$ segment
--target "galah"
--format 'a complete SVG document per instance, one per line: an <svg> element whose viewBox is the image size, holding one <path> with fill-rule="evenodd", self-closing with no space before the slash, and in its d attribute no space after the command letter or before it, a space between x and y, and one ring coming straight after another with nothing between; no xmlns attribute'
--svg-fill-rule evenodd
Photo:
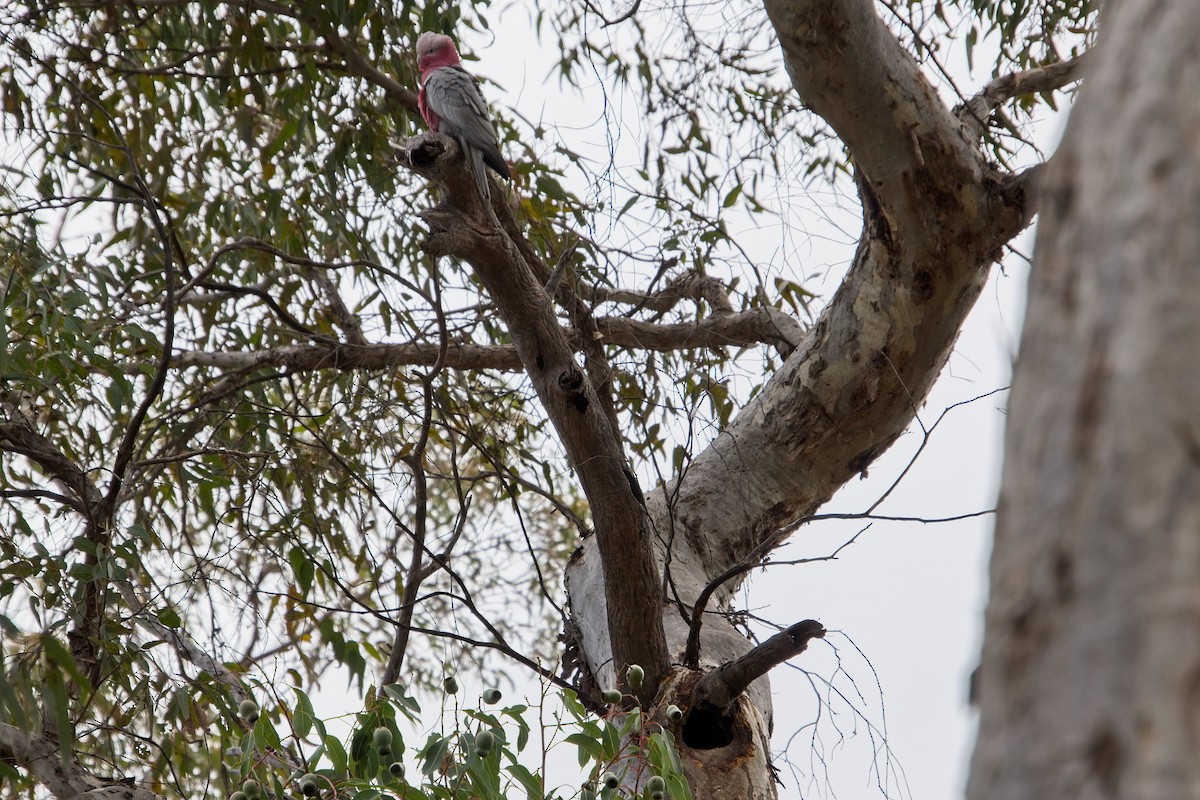
<svg viewBox="0 0 1200 800"><path fill-rule="evenodd" d="M431 129L455 137L463 149L482 196L488 198L488 185L484 164L488 165L504 178L511 180L511 174L499 150L496 131L487 113L487 108L475 78L463 68L453 40L449 36L425 31L418 39L416 45L418 66L421 72L421 86L418 96L419 111Z"/></svg>

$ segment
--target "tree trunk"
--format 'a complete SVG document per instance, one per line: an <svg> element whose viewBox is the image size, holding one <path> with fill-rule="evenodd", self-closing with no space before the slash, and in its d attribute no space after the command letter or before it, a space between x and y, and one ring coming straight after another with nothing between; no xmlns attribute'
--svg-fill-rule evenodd
<svg viewBox="0 0 1200 800"><path fill-rule="evenodd" d="M1027 317L1011 402L981 670L977 686L982 718L967 795L975 800L1127 797L1142 800L1200 798L1200 368L1200 92L1200 5L1193 0L1123 0L1106 6L1101 43L1041 196L1042 214Z"/></svg>
<svg viewBox="0 0 1200 800"><path fill-rule="evenodd" d="M646 494L646 506L661 562L670 577L661 613L672 662L681 663L698 597L716 577L757 563L784 539L780 533L825 502L846 481L865 470L906 429L936 379L1001 247L1028 223L1023 179L991 170L968 129L939 98L911 56L877 15L872 0L768 0L766 6L797 94L835 129L855 160L864 209L864 231L848 275L820 318L760 393L692 462L684 475ZM692 691L700 674L673 672L659 704L677 703L688 715L677 731L684 766L699 798L774 798L777 792L768 767L772 715L769 684L760 678L721 715L705 711ZM586 541L567 569L567 586L578 631L580 655L602 686L615 686L606 603L605 560L594 536ZM704 672L744 655L751 645L723 615L743 572L729 577L705 608L697 668Z"/></svg>

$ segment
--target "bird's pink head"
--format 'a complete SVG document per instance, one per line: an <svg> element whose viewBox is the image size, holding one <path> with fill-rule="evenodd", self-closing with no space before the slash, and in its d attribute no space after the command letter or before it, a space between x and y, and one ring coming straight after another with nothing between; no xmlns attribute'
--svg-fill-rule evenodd
<svg viewBox="0 0 1200 800"><path fill-rule="evenodd" d="M449 36L432 32L423 32L417 41L416 46L418 67L424 75L435 68L458 66L462 62L453 41Z"/></svg>

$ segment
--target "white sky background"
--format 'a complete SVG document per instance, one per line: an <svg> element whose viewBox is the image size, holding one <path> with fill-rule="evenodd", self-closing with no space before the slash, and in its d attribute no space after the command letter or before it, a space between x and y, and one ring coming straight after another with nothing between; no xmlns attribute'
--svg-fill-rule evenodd
<svg viewBox="0 0 1200 800"><path fill-rule="evenodd" d="M793 663L833 682L864 716L858 719L847 704L836 700L814 730L814 691L807 675L787 666L774 670L776 752L786 748L791 765L779 759L784 798L835 796L847 800L885 796L945 800L962 796L974 733L974 715L967 703L968 680L981 644L989 539L994 519L990 516L944 524L877 522L835 561L772 568L758 572L742 595L744 608L784 626L809 617L820 619L832 633ZM945 517L993 508L998 487L1006 391L952 411L933 434L924 454L878 513L897 516ZM563 91L550 71L561 55L537 40L525 10L515 3L500 15L495 37L466 35L462 49L480 56L467 66L492 82L484 91L495 106L512 106L528 119L543 120L561 135L577 135L571 146L605 141L604 94L596 84L577 97ZM997 269L964 328L949 364L920 415L928 427L946 407L1007 386L1018 339L1027 271L1022 259L1008 257L1003 274ZM851 255L860 225L857 208L833 212L834 225L816 213L785 234L797 249L785 272L825 298L831 297ZM850 482L822 512L864 511L902 470L921 440L912 430L871 468L869 480ZM774 560L826 556L864 526L862 522L826 522L804 528ZM975 91L989 78L991 58L978 53L976 75L967 75L960 44L943 53L964 93ZM1035 134L1048 153L1059 134L1061 123L1052 116ZM778 261L779 231L758 237L768 251L763 258ZM1023 254L1032 253L1032 238L1028 232L1015 243ZM885 726L890 763L877 730ZM844 674L837 675L834 647L841 656ZM655 485L651 474L640 475L645 485Z"/></svg>

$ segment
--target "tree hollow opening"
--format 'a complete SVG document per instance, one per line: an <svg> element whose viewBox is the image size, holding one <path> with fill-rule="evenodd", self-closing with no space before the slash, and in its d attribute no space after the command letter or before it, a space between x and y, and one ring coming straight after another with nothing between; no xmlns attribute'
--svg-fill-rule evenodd
<svg viewBox="0 0 1200 800"><path fill-rule="evenodd" d="M684 721L682 731L682 740L687 747L697 750L708 750L721 748L730 745L734 739L733 731L734 725L733 717L715 706L707 703L692 707Z"/></svg>

